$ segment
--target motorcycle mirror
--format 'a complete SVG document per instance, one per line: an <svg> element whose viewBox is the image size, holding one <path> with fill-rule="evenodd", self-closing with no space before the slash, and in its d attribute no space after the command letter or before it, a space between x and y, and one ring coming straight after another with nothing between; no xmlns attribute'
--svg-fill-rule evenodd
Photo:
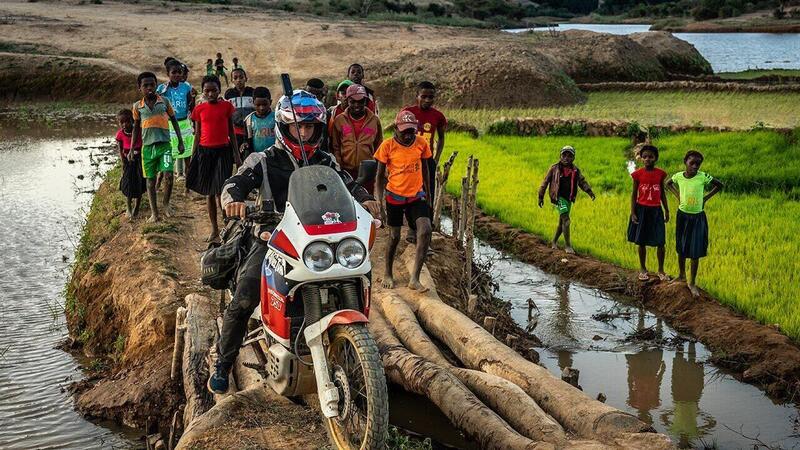
<svg viewBox="0 0 800 450"><path fill-rule="evenodd" d="M367 184L375 179L377 171L377 161L373 160L363 160L360 165L356 182L361 185Z"/></svg>

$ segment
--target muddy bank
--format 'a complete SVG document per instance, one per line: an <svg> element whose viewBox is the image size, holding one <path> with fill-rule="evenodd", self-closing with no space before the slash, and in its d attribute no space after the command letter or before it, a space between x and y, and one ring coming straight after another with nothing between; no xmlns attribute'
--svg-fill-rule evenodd
<svg viewBox="0 0 800 450"><path fill-rule="evenodd" d="M757 23L735 22L733 21L717 23L708 21L690 23L682 26L664 26L657 29L671 32L690 33L790 33L800 33L800 23L782 23L781 21L769 20L764 23ZM652 29L655 30L658 25L654 25Z"/></svg>
<svg viewBox="0 0 800 450"><path fill-rule="evenodd" d="M0 52L4 62L0 70L0 82L4 87L0 96L0 100L12 101L35 100L78 100L98 102L132 103L136 98L136 75L119 69L101 59L76 57L9 53Z"/></svg>
<svg viewBox="0 0 800 450"><path fill-rule="evenodd" d="M664 68L670 73L677 73L696 76L712 74L713 70L710 63L701 55L694 46L685 41L675 38L671 33L654 31L629 34L628 37L653 52Z"/></svg>
<svg viewBox="0 0 800 450"><path fill-rule="evenodd" d="M800 391L800 348L776 328L758 323L722 305L704 291L700 298L693 298L684 284L653 281L642 283L636 280L637 272L581 255L567 255L561 250L553 250L543 239L502 223L489 215L481 214L475 221L480 237L495 246L510 251L524 261L534 264L543 270L569 278L611 293L619 293L637 299L647 308L666 320L674 329L693 335L714 352L713 362L731 371L738 379L762 387L773 399L794 400Z"/></svg>

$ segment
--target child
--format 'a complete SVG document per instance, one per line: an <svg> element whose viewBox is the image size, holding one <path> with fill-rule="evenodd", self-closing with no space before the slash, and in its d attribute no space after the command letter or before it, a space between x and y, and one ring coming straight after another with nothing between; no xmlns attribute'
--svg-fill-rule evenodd
<svg viewBox="0 0 800 450"><path fill-rule="evenodd" d="M367 92L368 101L366 107L371 111L377 115L379 115L379 113L375 99L375 95L373 90L363 84L364 74L364 69L362 65L355 63L348 66L347 77L354 84L358 84L364 86Z"/></svg>
<svg viewBox="0 0 800 450"><path fill-rule="evenodd" d="M210 76L215 75L215 70L214 66L213 61L212 59L207 59L206 66L206 76Z"/></svg>
<svg viewBox="0 0 800 450"><path fill-rule="evenodd" d="M436 170L444 146L447 121L444 115L433 106L435 101L436 91L434 84L429 81L422 81L417 86L416 105L404 108L410 111L417 117L420 124L418 134L428 141L434 156L428 162L429 185L431 190L429 194L430 203L434 205L436 185ZM407 240L414 243L415 234L412 225ZM431 218L433 212L431 208Z"/></svg>
<svg viewBox="0 0 800 450"><path fill-rule="evenodd" d="M349 80L344 80L337 86L336 95L337 104L329 108L327 116L328 116L328 124L329 134L333 123L333 121L338 115L342 114L347 107L346 92L349 86L355 84Z"/></svg>
<svg viewBox="0 0 800 450"><path fill-rule="evenodd" d="M160 218L157 202L156 179L157 173L164 173L165 187L163 203L165 216L172 216L169 204L172 191L173 179L172 175L173 169L172 151L169 128L170 122L177 137L179 154L184 153L185 149L180 130L173 108L168 100L156 94L157 78L152 72L142 72L137 78L137 83L143 98L134 104L132 110L134 125L131 142L138 142L141 137L142 146L142 166L144 176L147 180L147 192L151 210L150 222L158 222Z"/></svg>
<svg viewBox="0 0 800 450"><path fill-rule="evenodd" d="M238 68L231 72L234 87L225 91L224 98L233 104L235 111L233 116L234 130L237 138L237 142L244 143L247 139L244 120L248 115L254 111L253 96L253 88L246 85L247 79L247 75L244 69ZM242 154L240 159L244 160L248 154Z"/></svg>
<svg viewBox="0 0 800 450"><path fill-rule="evenodd" d="M132 144L132 136L134 125L133 115L130 109L121 109L116 116L120 128L115 136L122 164L122 175L119 186L120 191L125 195L127 203L126 215L131 219L137 217L140 206L142 193L146 192L146 183L142 173L141 154L141 139L137 140L136 144Z"/></svg>
<svg viewBox="0 0 800 450"><path fill-rule="evenodd" d="M362 161L373 159L373 155L383 140L380 119L371 111L366 108L367 98L367 92L363 86L354 84L348 87L346 94L346 99L348 106L344 113L334 118L330 133L330 144L331 152L343 170L347 172L355 179ZM369 183L364 186L370 192L374 191L374 183ZM414 222L409 222L410 227Z"/></svg>
<svg viewBox="0 0 800 450"><path fill-rule="evenodd" d="M425 292L428 288L420 285L419 276L431 239L431 223L428 215L429 201L426 193L429 188L427 170L428 166L424 160L433 157L428 142L417 134L418 121L412 112L401 110L395 120L396 129L393 138L383 141L374 156L378 163L376 196L381 199L382 215L390 228L390 242L387 247L385 273L382 285L389 290L394 287L392 267L400 236L404 215L408 222L416 224L417 233L416 254L413 272L407 285L410 289Z"/></svg>
<svg viewBox="0 0 800 450"><path fill-rule="evenodd" d="M566 145L561 150L559 162L551 166L539 189L538 196L538 206L542 208L544 201L544 195L548 188L550 200L554 204L559 215L559 222L551 247L557 249L558 240L563 232L565 242L565 252L573 255L575 252L571 245L570 226L570 212L577 195L577 188L584 190L594 202L596 197L581 172L573 163L575 156L575 150L572 146Z"/></svg>
<svg viewBox="0 0 800 450"><path fill-rule="evenodd" d="M271 95L269 89L265 87L258 87L253 90L254 103L255 111L249 114L244 121L247 137L247 141L242 145L247 146L242 153L248 154L252 152L263 152L275 144L275 119L274 112L271 111Z"/></svg>
<svg viewBox="0 0 800 450"><path fill-rule="evenodd" d="M234 109L232 104L219 98L221 87L220 79L215 76L205 76L200 86L207 101L196 106L191 116L196 129L195 150L189 168L187 179L187 188L207 197L207 209L211 225L211 234L206 241L211 242L218 239L217 209L220 204L220 197L225 180L231 176L233 161L240 166L240 162L232 120Z"/></svg>
<svg viewBox="0 0 800 450"><path fill-rule="evenodd" d="M238 57L233 57L232 59L233 65L233 69L239 69L239 68L243 69L245 68L241 65L239 63Z"/></svg>
<svg viewBox="0 0 800 450"><path fill-rule="evenodd" d="M699 170L704 158L700 152L693 150L689 150L684 157L685 171L674 174L665 186L679 199L679 205L676 217L676 248L679 258L679 281L686 281L685 263L687 258L691 260L691 272L688 287L693 296L698 297L700 293L696 285L696 278L699 265L699 259L707 255L708 241L708 224L704 209L705 203L720 191L724 186L722 182ZM706 192L706 187L710 185L711 189Z"/></svg>
<svg viewBox="0 0 800 450"><path fill-rule="evenodd" d="M188 119L193 102L192 93L192 87L183 80L184 74L184 65L172 58L167 64L167 72L169 79L168 83L163 83L158 86L156 93L169 100L175 112L176 119L179 125L185 148L192 148L194 139L191 120ZM178 153L178 142L176 133L171 133L172 156L175 163L175 172L178 177L185 177L185 159L191 156L191 151L182 153Z"/></svg>
<svg viewBox="0 0 800 450"><path fill-rule="evenodd" d="M215 72L215 76L224 78L226 83L226 87L230 86L229 85L228 79L225 71L227 70L224 64L221 53L217 53L215 62L214 60Z"/></svg>
<svg viewBox="0 0 800 450"><path fill-rule="evenodd" d="M667 176L666 172L654 166L659 157L658 149L654 146L647 144L640 149L639 156L645 166L632 172L633 186L631 198L631 211L627 234L628 241L637 244L640 264L639 281L645 281L649 279L646 263L647 246L657 247L658 271L658 277L663 281L667 281L668 277L664 271L665 243L665 225L669 220L669 210L665 187Z"/></svg>

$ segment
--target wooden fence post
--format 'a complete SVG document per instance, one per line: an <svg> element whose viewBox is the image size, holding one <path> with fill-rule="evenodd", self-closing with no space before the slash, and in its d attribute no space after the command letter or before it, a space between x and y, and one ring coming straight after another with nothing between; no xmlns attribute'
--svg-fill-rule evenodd
<svg viewBox="0 0 800 450"><path fill-rule="evenodd" d="M449 176L450 170L458 154L457 150L450 155L448 160L444 164L441 171L437 169L436 177L437 183L435 190L435 193L433 209L433 221L432 226L434 230L440 230L441 212L443 201L443 196L446 191L446 186Z"/></svg>
<svg viewBox="0 0 800 450"><path fill-rule="evenodd" d="M470 183L469 194L467 201L466 216L462 216L462 221L466 223L465 230L465 275L468 291L472 293L472 266L474 250L474 227L476 203L476 193L479 180L478 177L479 159L475 158L472 163L471 174L472 178Z"/></svg>

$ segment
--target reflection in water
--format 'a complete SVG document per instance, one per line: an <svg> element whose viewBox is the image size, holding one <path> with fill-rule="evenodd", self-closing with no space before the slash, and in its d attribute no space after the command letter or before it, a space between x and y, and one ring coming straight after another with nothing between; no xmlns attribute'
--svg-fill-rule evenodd
<svg viewBox="0 0 800 450"><path fill-rule="evenodd" d="M574 328L574 313L570 303L570 282L565 279L558 278L554 284L557 302L557 307L552 322L555 329L562 336L576 342L578 341Z"/></svg>
<svg viewBox="0 0 800 450"><path fill-rule="evenodd" d="M696 350L694 342L689 342L687 351L684 355L684 349L682 345L674 354L672 368L672 390L673 408L664 412L661 417L663 424L669 428L673 435L679 437L679 447L684 448L690 447L692 440L705 434L716 426L716 421L711 417L699 411L699 401L703 392L705 374L702 362L696 361ZM702 426L698 426L697 420L699 416L705 422ZM673 419L668 419L671 414Z"/></svg>
<svg viewBox="0 0 800 450"><path fill-rule="evenodd" d="M666 366L663 360L663 351L660 347L652 350L645 350L638 353L625 355L628 368L628 398L627 403L638 411L637 416L643 421L649 424L654 423L650 411L660 406L660 387ZM639 308L636 331L641 331L645 329L646 310ZM657 319L655 327L655 334L657 339L661 339L663 335L663 327L661 319Z"/></svg>

